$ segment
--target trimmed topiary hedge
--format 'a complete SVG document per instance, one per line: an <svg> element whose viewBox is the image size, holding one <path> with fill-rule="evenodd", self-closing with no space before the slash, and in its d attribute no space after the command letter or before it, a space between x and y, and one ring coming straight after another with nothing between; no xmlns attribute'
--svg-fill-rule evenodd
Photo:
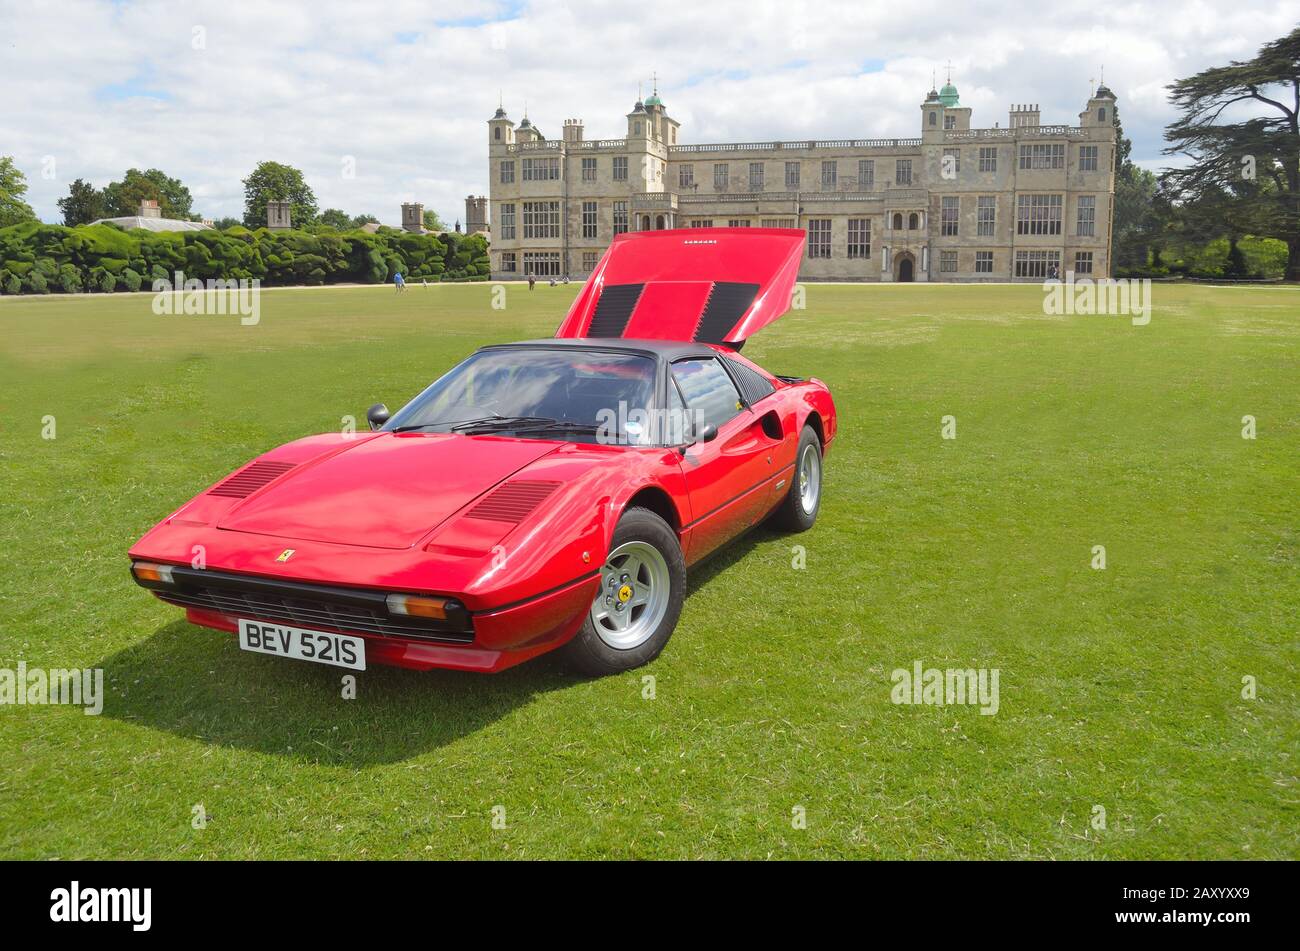
<svg viewBox="0 0 1300 951"><path fill-rule="evenodd" d="M149 289L155 279L173 280L178 270L188 279L258 279L265 286L387 282L398 269L408 281L486 281L489 267L486 239L482 235L440 234L419 235L383 226L375 233L321 229L317 232L252 230L236 226L223 231L153 232L143 229L123 230L111 225L60 226L26 222L0 230L0 294Z"/></svg>

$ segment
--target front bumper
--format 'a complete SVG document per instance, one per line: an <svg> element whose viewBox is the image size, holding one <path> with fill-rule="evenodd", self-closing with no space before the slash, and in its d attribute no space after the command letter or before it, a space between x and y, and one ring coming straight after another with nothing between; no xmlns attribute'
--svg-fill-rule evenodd
<svg viewBox="0 0 1300 951"><path fill-rule="evenodd" d="M241 618L356 635L366 639L367 661L418 670L443 668L496 673L561 645L578 632L600 584L595 572L521 602L472 612L457 600L448 605L446 620L399 617L388 613L384 603L388 592L310 583L221 571L173 566L171 583L134 579L165 602L185 608L189 622L234 633Z"/></svg>

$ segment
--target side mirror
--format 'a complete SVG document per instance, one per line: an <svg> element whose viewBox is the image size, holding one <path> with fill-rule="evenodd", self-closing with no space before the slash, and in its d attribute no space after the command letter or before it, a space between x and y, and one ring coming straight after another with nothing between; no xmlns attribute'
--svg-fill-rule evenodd
<svg viewBox="0 0 1300 951"><path fill-rule="evenodd" d="M371 406L367 411L366 415L371 431L377 431L387 422L390 417L390 413L386 405L382 403L378 403Z"/></svg>
<svg viewBox="0 0 1300 951"><path fill-rule="evenodd" d="M679 454L684 457L687 449L696 444L702 442L710 442L717 438L718 430L714 424L705 424L699 430L695 437L682 444L677 447Z"/></svg>

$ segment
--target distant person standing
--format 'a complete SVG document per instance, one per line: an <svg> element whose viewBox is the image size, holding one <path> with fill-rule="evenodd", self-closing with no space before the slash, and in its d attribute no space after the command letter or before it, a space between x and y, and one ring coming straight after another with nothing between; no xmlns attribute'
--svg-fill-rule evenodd
<svg viewBox="0 0 1300 951"><path fill-rule="evenodd" d="M401 293L405 288L405 283L402 275L400 271L396 271L394 275L395 293Z"/></svg>
<svg viewBox="0 0 1300 951"><path fill-rule="evenodd" d="M527 276L529 290L531 291L534 290L536 281L535 275L531 272Z"/></svg>

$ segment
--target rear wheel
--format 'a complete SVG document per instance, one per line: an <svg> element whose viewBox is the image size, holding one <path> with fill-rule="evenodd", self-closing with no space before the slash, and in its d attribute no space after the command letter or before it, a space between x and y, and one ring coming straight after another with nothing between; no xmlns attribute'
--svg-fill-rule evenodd
<svg viewBox="0 0 1300 951"><path fill-rule="evenodd" d="M677 537L669 525L655 513L639 507L626 510L616 528L610 552L600 570L600 585L581 630L565 647L569 660L587 675L600 676L628 670L649 662L661 652L675 628L685 596L685 563Z"/></svg>
<svg viewBox="0 0 1300 951"><path fill-rule="evenodd" d="M804 426L795 459L795 466L787 494L773 514L772 521L777 527L794 532L801 532L811 528L815 521L820 508L822 479L822 447L816 432L809 426Z"/></svg>

